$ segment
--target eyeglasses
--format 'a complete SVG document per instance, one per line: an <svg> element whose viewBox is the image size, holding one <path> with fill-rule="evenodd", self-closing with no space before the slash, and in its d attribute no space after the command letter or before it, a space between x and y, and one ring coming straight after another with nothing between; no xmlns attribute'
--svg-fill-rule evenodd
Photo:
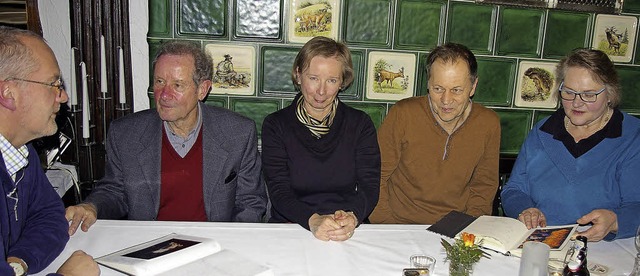
<svg viewBox="0 0 640 276"><path fill-rule="evenodd" d="M572 101L576 98L576 95L579 95L580 98L583 102L592 103L597 101L597 96L602 93L606 90L606 86L601 89L595 92L577 92L568 88L564 87L564 82L561 82L559 89L560 95L563 100Z"/></svg>
<svg viewBox="0 0 640 276"><path fill-rule="evenodd" d="M64 89L64 82L59 78L53 82L49 83L31 80L24 79L18 78L8 78L4 80L7 81L19 81L31 83L39 84L55 88L58 94L57 96L61 98L62 92Z"/></svg>

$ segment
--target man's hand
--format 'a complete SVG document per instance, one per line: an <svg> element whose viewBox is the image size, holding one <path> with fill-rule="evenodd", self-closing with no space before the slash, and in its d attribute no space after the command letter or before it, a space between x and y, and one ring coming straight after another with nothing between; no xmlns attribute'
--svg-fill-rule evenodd
<svg viewBox="0 0 640 276"><path fill-rule="evenodd" d="M71 237L75 233L78 227L82 224L81 227L82 231L87 232L90 227L94 224L97 218L97 211L95 205L83 203L78 205L72 206L66 208L65 216L68 221L71 222L68 233Z"/></svg>
<svg viewBox="0 0 640 276"><path fill-rule="evenodd" d="M580 232L577 234L587 237L588 242L594 242L602 240L605 236L611 232L617 232L618 230L617 215L612 211L604 209L596 209L585 215L576 221L580 224L585 224L592 223L593 225L588 229L586 231Z"/></svg>
<svg viewBox="0 0 640 276"><path fill-rule="evenodd" d="M518 219L526 225L527 229L530 229L535 228L539 226L542 227L546 227L546 219L544 215L539 209L535 208L528 208L523 211L519 214Z"/></svg>
<svg viewBox="0 0 640 276"><path fill-rule="evenodd" d="M80 250L77 250L67 259L57 271L57 273L66 276L89 276L100 275L100 271L97 263L93 260L92 256L88 255L84 252Z"/></svg>

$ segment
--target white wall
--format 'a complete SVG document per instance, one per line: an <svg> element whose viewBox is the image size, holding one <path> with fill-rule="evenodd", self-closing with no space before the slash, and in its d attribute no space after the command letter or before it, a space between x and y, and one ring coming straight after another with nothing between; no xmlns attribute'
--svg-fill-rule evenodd
<svg viewBox="0 0 640 276"><path fill-rule="evenodd" d="M132 73L134 97L134 111L144 110L149 108L149 102L147 94L149 79L149 60L148 45L146 41L146 37L148 30L148 0L132 0L129 2L130 26L130 33L132 68ZM57 0L38 0L42 28L43 30L43 35L56 55L64 80L68 82L71 68L70 63L70 51L71 43L69 2Z"/></svg>

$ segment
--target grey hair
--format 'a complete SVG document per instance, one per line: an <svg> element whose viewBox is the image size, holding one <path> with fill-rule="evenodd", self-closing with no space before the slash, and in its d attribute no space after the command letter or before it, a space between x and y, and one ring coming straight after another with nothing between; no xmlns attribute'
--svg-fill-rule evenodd
<svg viewBox="0 0 640 276"><path fill-rule="evenodd" d="M603 83L609 96L609 106L615 108L621 103L621 91L617 72L613 63L609 58L607 54L599 50L581 48L572 50L565 58L560 61L556 68L556 74L557 84L563 81L566 75L566 70L570 67L574 67L583 68L589 71L592 78Z"/></svg>
<svg viewBox="0 0 640 276"><path fill-rule="evenodd" d="M213 66L213 62L211 57L195 43L183 41L172 40L166 42L161 45L153 61L153 67L159 58L164 55L190 55L194 60L194 65L195 69L192 77L195 84L199 85L204 81L212 79Z"/></svg>
<svg viewBox="0 0 640 276"><path fill-rule="evenodd" d="M47 42L39 35L31 31L5 26L0 26L0 80L4 80L11 77L18 78L25 78L30 74L39 68L38 62L33 57L33 51L19 38L24 37L30 37L35 38L45 43Z"/></svg>

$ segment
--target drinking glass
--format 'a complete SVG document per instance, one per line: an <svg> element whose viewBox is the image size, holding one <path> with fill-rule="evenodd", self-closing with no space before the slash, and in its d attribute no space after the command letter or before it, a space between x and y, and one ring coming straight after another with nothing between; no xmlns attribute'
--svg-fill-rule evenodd
<svg viewBox="0 0 640 276"><path fill-rule="evenodd" d="M635 238L635 245L636 249L638 252L636 256L635 261L634 267L632 271L629 275L630 276L640 276L640 226L637 227Z"/></svg>

